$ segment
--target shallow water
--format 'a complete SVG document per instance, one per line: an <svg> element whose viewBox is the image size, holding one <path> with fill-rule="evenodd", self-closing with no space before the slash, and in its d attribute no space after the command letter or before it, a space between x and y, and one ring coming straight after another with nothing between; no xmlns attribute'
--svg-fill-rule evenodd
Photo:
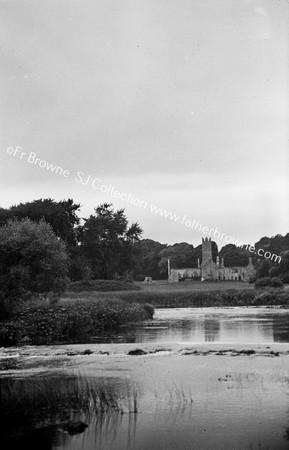
<svg viewBox="0 0 289 450"><path fill-rule="evenodd" d="M96 360L87 372L97 378L100 372L114 383L122 400L124 413L110 412L101 416L81 417L89 427L82 433L71 436L60 427L39 429L12 445L8 448L23 448L24 441L30 450L42 448L53 450L92 450L96 449L109 450L141 450L178 449L182 450L201 449L276 449L280 450L288 448L289 408L288 363L284 357L272 358L257 356L233 357L212 355L206 356L179 356L173 355L156 357L146 355L138 357L124 357L116 359L114 363L115 371L126 369L121 378L112 377L111 366L104 373L105 363L100 370ZM126 390L126 380L134 384L138 392L136 414L132 413L132 401L127 399Z"/></svg>
<svg viewBox="0 0 289 450"><path fill-rule="evenodd" d="M123 413L111 412L101 417L94 415L81 418L89 427L82 433L71 436L58 427L38 430L20 440L17 448L22 448L26 443L30 449L39 448L54 450L104 450L215 449L289 449L289 322L289 310L265 308L182 308L182 309L156 309L155 320L123 329L112 335L99 338L99 343L82 346L27 347L3 350L3 357L11 364L12 359L20 365L13 371L8 364L9 374L15 376L39 376L43 373L81 373L90 377L108 380L117 388L123 405ZM132 413L132 402L127 397L127 382L137 388L138 413ZM130 356L128 351L133 348L162 349L167 351L146 353L142 356ZM256 353L247 353L228 350L233 349L255 349ZM80 353L87 348L91 349L92 355ZM228 353L218 351L226 348ZM204 350L195 352L196 347Z"/></svg>
<svg viewBox="0 0 289 450"><path fill-rule="evenodd" d="M154 321L148 324L140 324L133 327L124 328L123 332L112 338L107 338L112 342L157 343L203 343L207 342L226 343L244 343L256 344L260 343L289 342L289 309L263 308L246 308L236 307L234 308L190 308L168 309L157 309L154 317ZM99 342L106 342L100 338Z"/></svg>

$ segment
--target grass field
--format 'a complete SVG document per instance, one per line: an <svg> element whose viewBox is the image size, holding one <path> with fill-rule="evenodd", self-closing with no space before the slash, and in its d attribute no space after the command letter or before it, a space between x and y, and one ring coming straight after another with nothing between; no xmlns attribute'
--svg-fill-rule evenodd
<svg viewBox="0 0 289 450"><path fill-rule="evenodd" d="M165 281L158 281L152 284L144 284L140 282L135 283L138 289L136 290L116 291L112 292L88 291L76 292L68 291L63 298L70 299L83 299L88 298L92 301L111 299L119 299L129 303L137 303L141 304L148 303L152 305L156 308L191 307L228 306L243 306L277 304L284 305L289 303L289 291L280 289L271 289L266 293L262 290L254 289L254 285L243 282L226 281L218 282L183 282L171 284Z"/></svg>
<svg viewBox="0 0 289 450"><path fill-rule="evenodd" d="M245 282L233 281L208 282L194 281L187 281L176 283L169 283L165 280L159 280L151 284L143 284L143 282L135 282L136 285L140 287L140 289L149 292L180 292L207 291L235 289L253 289L255 284L250 284Z"/></svg>
<svg viewBox="0 0 289 450"><path fill-rule="evenodd" d="M135 290L117 291L117 290L105 292L97 291L88 291L84 290L80 292L67 291L67 293L62 297L67 298L88 297L99 298L118 297L126 299L132 295L137 298L141 298L147 294L150 295L154 294L176 293L205 292L229 290L233 289L236 290L254 290L254 284L244 283L246 282L231 281L207 282L193 281L174 283L169 284L166 280L159 280L151 284L143 284L143 282L134 282L134 284L139 290L136 292Z"/></svg>

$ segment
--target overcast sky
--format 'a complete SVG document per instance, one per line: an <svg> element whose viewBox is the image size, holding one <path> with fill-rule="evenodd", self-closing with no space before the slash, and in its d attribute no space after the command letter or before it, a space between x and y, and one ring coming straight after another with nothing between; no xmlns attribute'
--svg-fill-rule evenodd
<svg viewBox="0 0 289 450"><path fill-rule="evenodd" d="M50 197L59 200L70 197L82 204L81 216L87 217L98 204L109 201L117 208L125 208L129 221L139 221L144 230L144 237L170 243L185 241L197 245L201 242L202 233L151 212L151 205L156 205L181 216L186 215L191 219L243 240L254 242L264 235L286 234L289 230L288 191L288 136L289 2L283 0L0 0L1 20L1 98L0 109L1 131L0 206L4 207L42 197ZM112 185L122 193L130 194L146 203L148 207L140 207L98 191L99 185ZM47 169L47 163L68 171L65 176ZM23 155L11 153L18 146L22 148ZM32 152L43 162L34 164Z"/></svg>

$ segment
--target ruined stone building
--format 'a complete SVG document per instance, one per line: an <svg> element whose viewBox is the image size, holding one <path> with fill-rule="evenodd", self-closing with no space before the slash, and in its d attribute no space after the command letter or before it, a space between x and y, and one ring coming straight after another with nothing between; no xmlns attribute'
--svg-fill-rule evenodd
<svg viewBox="0 0 289 450"><path fill-rule="evenodd" d="M198 262L198 267L194 268L172 269L169 268L168 281L174 283L186 278L198 278L203 281L208 280L220 280L249 281L250 277L254 276L256 273L250 257L247 266L243 267L242 266L226 267L224 265L224 259L217 257L216 262L213 261L212 254L212 245L211 238L202 238L202 262Z"/></svg>

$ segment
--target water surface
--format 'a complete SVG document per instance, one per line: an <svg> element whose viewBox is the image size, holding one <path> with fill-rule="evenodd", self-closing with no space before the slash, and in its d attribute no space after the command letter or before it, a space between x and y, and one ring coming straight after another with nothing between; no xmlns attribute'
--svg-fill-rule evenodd
<svg viewBox="0 0 289 450"><path fill-rule="evenodd" d="M124 327L122 331L116 335L99 339L100 342L109 342L162 343L186 343L190 344L211 342L220 343L228 343L253 344L281 342L284 343L289 343L289 309L274 308L233 307L235 308L184 308L156 309L154 319L154 321L144 324L139 324L133 327Z"/></svg>

